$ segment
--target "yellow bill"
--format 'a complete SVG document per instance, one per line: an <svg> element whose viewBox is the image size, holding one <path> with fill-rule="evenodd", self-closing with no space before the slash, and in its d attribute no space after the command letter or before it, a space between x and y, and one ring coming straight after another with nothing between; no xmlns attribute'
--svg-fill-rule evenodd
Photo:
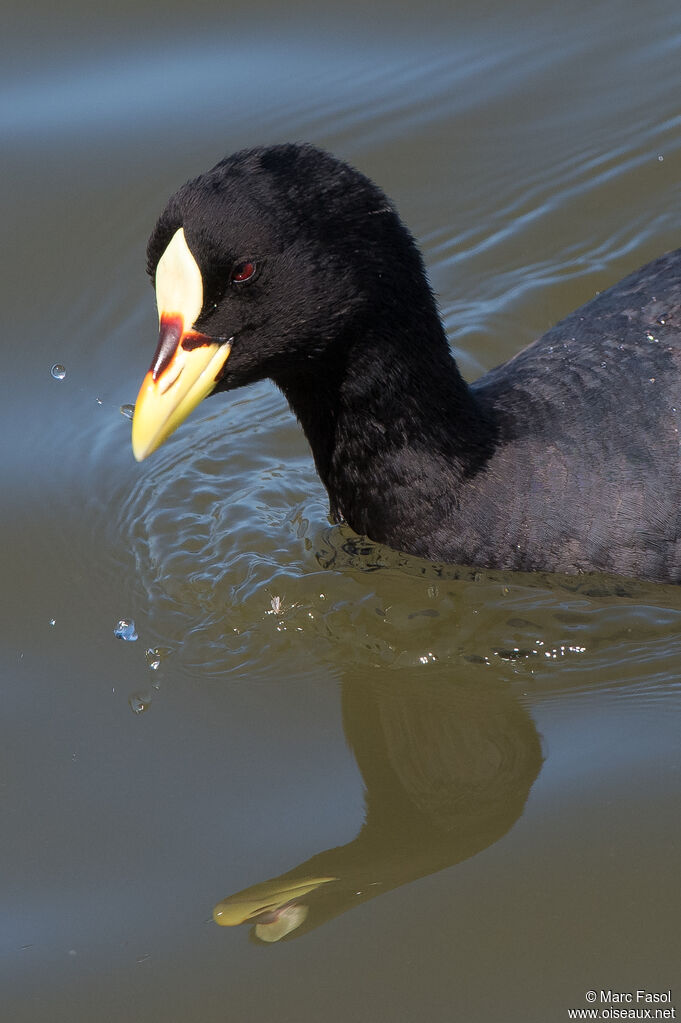
<svg viewBox="0 0 681 1023"><path fill-rule="evenodd" d="M193 325L201 311L203 303L203 284L200 270L186 242L184 231L181 227L173 237L158 263L155 282L160 329L158 346L150 369L143 381L135 406L132 429L132 445L135 458L140 462L160 446L214 388L231 350L231 342L221 339L217 340L194 330Z"/></svg>

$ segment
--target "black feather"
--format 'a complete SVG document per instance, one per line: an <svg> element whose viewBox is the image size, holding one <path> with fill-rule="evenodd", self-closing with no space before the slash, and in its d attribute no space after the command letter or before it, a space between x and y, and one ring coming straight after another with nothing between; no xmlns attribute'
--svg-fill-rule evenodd
<svg viewBox="0 0 681 1023"><path fill-rule="evenodd" d="M289 145L240 152L181 188L170 200L148 244L149 272L180 225L204 277L204 308L195 327L216 337L235 338L218 391L228 390L268 376L281 388L308 437L320 476L328 491L333 515L375 540L430 559L508 569L571 572L600 570L659 581L681 581L681 251L662 257L591 301L510 361L467 386L451 355L417 246L382 190L356 170L311 146ZM246 287L230 288L229 269L242 260L256 261L258 272Z"/></svg>

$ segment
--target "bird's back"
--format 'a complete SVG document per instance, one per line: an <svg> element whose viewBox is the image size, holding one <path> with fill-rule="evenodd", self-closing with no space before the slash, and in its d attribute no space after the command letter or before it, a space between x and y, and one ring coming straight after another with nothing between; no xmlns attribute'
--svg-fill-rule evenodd
<svg viewBox="0 0 681 1023"><path fill-rule="evenodd" d="M478 480L473 480L461 495L461 519L484 524L480 534L489 563L507 561L506 567L533 569L552 561L557 572L597 569L676 582L681 576L681 249L654 261L577 310L507 363L489 372L472 386L478 401L494 413L500 428L500 445Z"/></svg>

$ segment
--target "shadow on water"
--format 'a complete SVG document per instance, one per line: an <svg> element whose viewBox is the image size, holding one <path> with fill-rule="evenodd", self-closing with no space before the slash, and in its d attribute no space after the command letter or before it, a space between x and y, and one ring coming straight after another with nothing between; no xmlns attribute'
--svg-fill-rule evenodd
<svg viewBox="0 0 681 1023"><path fill-rule="evenodd" d="M365 784L365 821L358 835L350 843L318 853L289 871L224 898L214 909L214 921L223 926L251 924L254 941L269 943L300 936L348 910L406 884L466 860L498 841L517 822L542 763L541 743L532 719L507 686L497 682L416 678L414 673L405 670L369 676L365 673L348 673L342 681L343 726Z"/></svg>

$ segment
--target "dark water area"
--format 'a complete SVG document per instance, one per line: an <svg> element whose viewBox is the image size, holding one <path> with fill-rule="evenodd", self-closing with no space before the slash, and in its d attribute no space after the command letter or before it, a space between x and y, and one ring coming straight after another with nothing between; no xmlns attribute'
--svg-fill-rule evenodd
<svg viewBox="0 0 681 1023"><path fill-rule="evenodd" d="M668 1005L681 1007L679 854L681 847L681 590L626 580L515 575L429 565L378 547L327 521L327 501L302 434L279 393L267 383L206 401L158 453L140 465L133 461L127 416L156 344L156 312L144 270L146 239L170 191L230 152L248 145L307 139L354 163L386 189L422 246L454 352L468 379L506 359L573 309L644 262L681 244L681 9L675 2L574 4L351 4L322 9L312 4L85 5L7 5L0 63L0 134L2 138L2 586L2 847L1 1016L16 1023L106 1021L470 1020L551 1023L587 1006L587 990L672 992ZM135 621L135 642L113 636L120 619Z"/></svg>

